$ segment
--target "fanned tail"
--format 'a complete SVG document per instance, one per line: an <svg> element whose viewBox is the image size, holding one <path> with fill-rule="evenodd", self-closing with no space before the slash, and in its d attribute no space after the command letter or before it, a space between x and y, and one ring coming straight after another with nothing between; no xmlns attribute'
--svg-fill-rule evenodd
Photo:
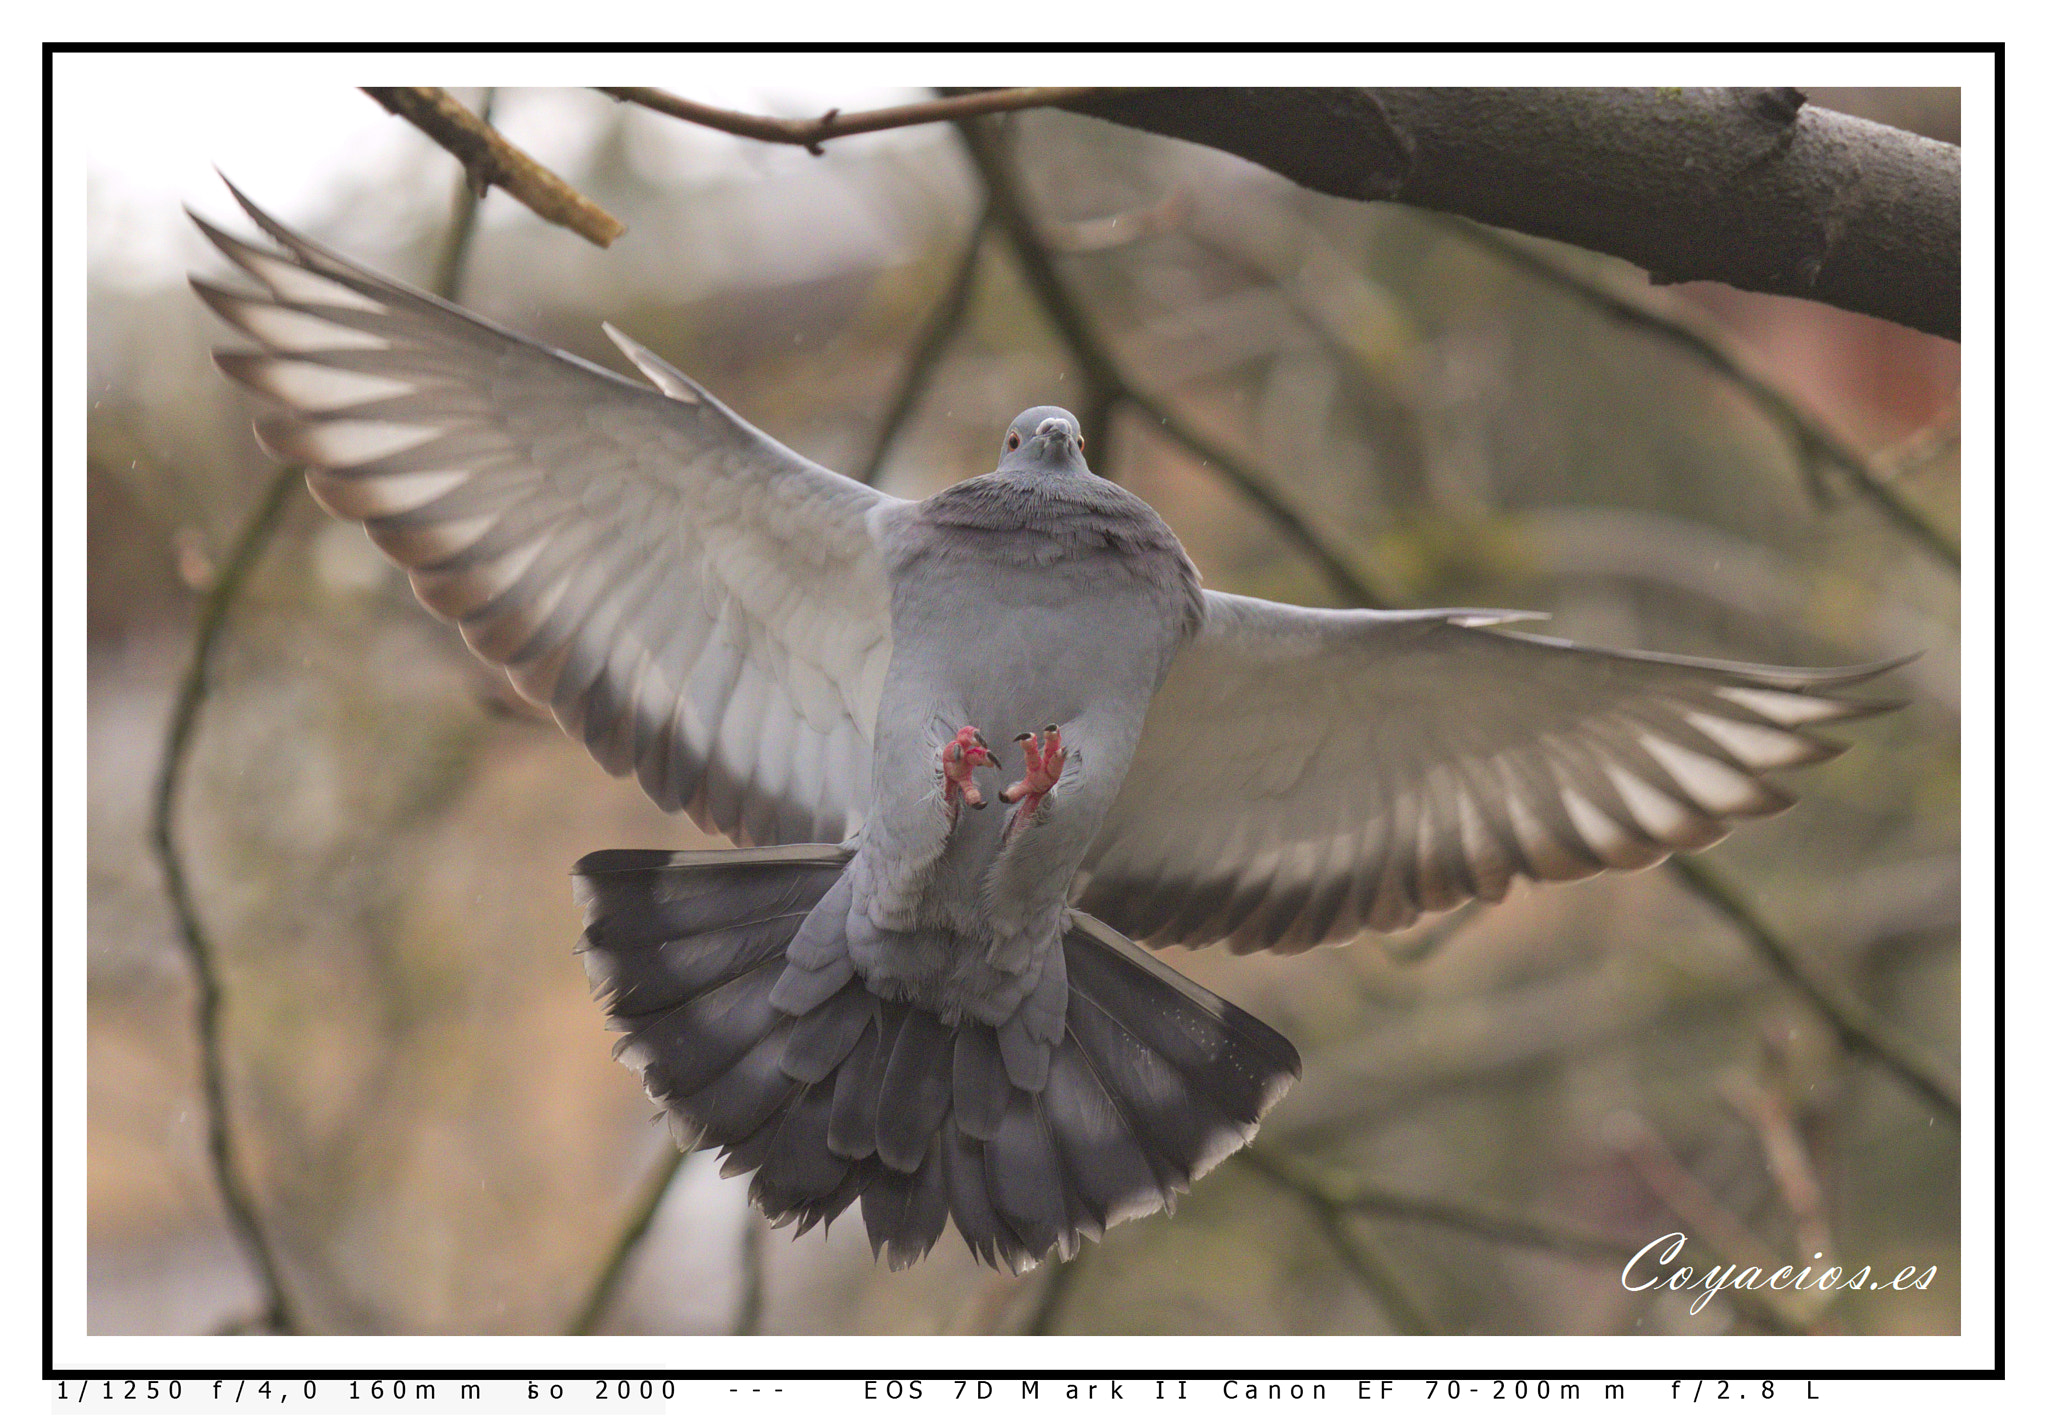
<svg viewBox="0 0 2048 1423"><path fill-rule="evenodd" d="M1262 1116L1300 1073L1299 1057L1282 1035L1166 968L1102 923L1077 912L1063 939L1068 1011L1036 1091L1017 1081L1032 1065L1007 1060L995 1028L874 995L854 969L845 941L845 847L816 845L708 852L601 851L576 865L578 899L586 906L585 963L622 1039L618 1055L642 1070L649 1095L669 1113L680 1144L720 1147L726 1175L754 1172L749 1196L771 1221L804 1230L833 1220L858 1199L873 1250L899 1269L930 1251L950 1218L977 1259L1018 1272L1130 1218L1171 1207L1175 1195L1252 1137Z"/></svg>

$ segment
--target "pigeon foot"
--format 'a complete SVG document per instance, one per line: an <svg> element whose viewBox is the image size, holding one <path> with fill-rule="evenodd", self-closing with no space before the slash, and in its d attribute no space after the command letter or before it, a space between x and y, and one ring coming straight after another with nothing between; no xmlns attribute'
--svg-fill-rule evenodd
<svg viewBox="0 0 2048 1423"><path fill-rule="evenodd" d="M1066 758L1058 725L1047 725L1042 744L1037 734L1026 732L1014 739L1023 747L1026 760L1026 774L999 794L1003 802L1018 806L1004 832L1004 841L1035 818L1042 801L1053 789L1063 770Z"/></svg>
<svg viewBox="0 0 2048 1423"><path fill-rule="evenodd" d="M979 731L971 725L963 726L941 751L940 766L944 799L949 819L956 818L962 801L972 808L983 808L985 801L973 778L976 770L985 764L1000 769L1000 763Z"/></svg>

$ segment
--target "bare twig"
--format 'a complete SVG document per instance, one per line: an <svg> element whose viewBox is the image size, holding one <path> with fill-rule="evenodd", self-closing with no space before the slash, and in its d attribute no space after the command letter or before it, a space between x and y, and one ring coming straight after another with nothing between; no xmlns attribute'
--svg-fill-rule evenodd
<svg viewBox="0 0 2048 1423"><path fill-rule="evenodd" d="M1333 586L1356 604L1387 607L1389 600L1333 545L1320 534L1268 474L1195 430L1160 399L1135 387L1121 369L1087 311L1069 291L1025 207L1023 196L997 144L979 123L965 122L957 125L987 189L991 209L1010 240L1023 275L1081 369L1084 384L1096 394L1095 409L1127 403L1145 412L1163 433L1218 471L1241 495L1257 506L1286 538L1316 563Z"/></svg>
<svg viewBox="0 0 2048 1423"><path fill-rule="evenodd" d="M1723 1097L1754 1129L1762 1149L1766 1167L1793 1221L1795 1237L1802 1259L1816 1257L1828 1251L1830 1238L1821 1180L1781 1091L1768 1088L1747 1072L1728 1074L1720 1084Z"/></svg>
<svg viewBox="0 0 2048 1423"><path fill-rule="evenodd" d="M1238 1159L1296 1195L1313 1199L1335 1210L1436 1225L1501 1244L1590 1258L1625 1258L1639 1248L1642 1242L1554 1222L1497 1206L1401 1193L1349 1179L1337 1179L1261 1147L1241 1151Z"/></svg>
<svg viewBox="0 0 2048 1423"><path fill-rule="evenodd" d="M1402 1333L1435 1334L1443 1331L1388 1258L1375 1236L1362 1222L1347 1222L1348 1206L1315 1182L1308 1173L1256 1148L1247 1148L1236 1157L1297 1199L1305 1207L1341 1262L1352 1272L1379 1303Z"/></svg>
<svg viewBox="0 0 2048 1423"><path fill-rule="evenodd" d="M1040 218L1039 233L1050 249L1067 255L1099 253L1139 243L1167 234L1184 232L1192 209L1192 200L1186 188L1175 187L1156 203L1140 208L1091 219L1068 221Z"/></svg>
<svg viewBox="0 0 2048 1423"><path fill-rule="evenodd" d="M765 1245L768 1226L765 1218L749 1204L742 1228L740 1243L740 1288L729 1333L737 1336L758 1334L765 1303Z"/></svg>
<svg viewBox="0 0 2048 1423"><path fill-rule="evenodd" d="M981 253L992 220L986 205L974 226L946 288L929 317L899 381L872 448L857 477L865 484L874 484L894 442L904 428L969 309Z"/></svg>
<svg viewBox="0 0 2048 1423"><path fill-rule="evenodd" d="M237 1170L234 1125L227 1103L221 1027L223 1000L212 944L201 924L175 837L176 802L186 760L209 689L208 670L233 606L283 514L289 495L303 480L303 469L285 466L274 474L237 536L201 608L188 663L176 697L155 788L150 844L161 865L180 938L197 987L196 1017L206 1109L209 1159L231 1226L255 1265L267 1299L259 1317L261 1325L279 1333L299 1333L300 1326L276 1259L259 1222L253 1196Z"/></svg>
<svg viewBox="0 0 2048 1423"><path fill-rule="evenodd" d="M1579 275L1523 242L1510 239L1485 226L1461 218L1445 216L1437 219L1470 241L1545 282L1575 296L1612 319L1650 333L1711 368L1744 393L1778 427L1790 445L1810 488L1824 491L1819 472L1824 465L1839 470L1859 494L1908 537L1952 570L1960 568L1958 544L1901 496L1866 457L1855 451L1775 384L1754 370L1724 338L1692 320L1654 309L1636 299Z"/></svg>
<svg viewBox="0 0 2048 1423"><path fill-rule="evenodd" d="M1406 965L1418 964L1434 955L1481 917L1490 906L1481 900L1474 900L1445 915L1426 924L1416 933L1387 935L1380 940L1381 949L1392 959Z"/></svg>
<svg viewBox="0 0 2048 1423"><path fill-rule="evenodd" d="M464 164L470 185L479 195L495 185L544 219L565 227L601 247L607 247L626 230L621 222L516 146L439 87L402 87L394 88L367 88L363 91L391 112L410 122Z"/></svg>
<svg viewBox="0 0 2048 1423"><path fill-rule="evenodd" d="M473 183L465 182L455 186L449 223L436 264L431 290L452 302L459 301L481 199L484 195ZM482 92L477 118L486 126L490 125L497 95L495 87Z"/></svg>
<svg viewBox="0 0 2048 1423"><path fill-rule="evenodd" d="M1698 897L1710 905L1743 934L1773 969L1834 1029L1846 1047L1875 1061L1953 1120L1960 1117L1959 1089L1915 1048L1896 1039L1884 1025L1859 1006L1809 975L1788 946L1731 883L1692 856L1675 856L1667 862L1679 879Z"/></svg>
<svg viewBox="0 0 2048 1423"><path fill-rule="evenodd" d="M266 1304L249 1326L296 1333L301 1326L257 1216L253 1195L236 1168L232 1119L226 1102L224 1052L221 1027L225 1007L212 945L200 921L174 831L177 794L205 700L210 692L208 673L215 650L248 577L270 542L293 489L305 479L303 467L287 466L276 470L235 540L201 607L186 670L179 687L160 762L150 831L152 848L162 868L179 935L198 988L196 1018L208 1119L208 1146L213 1172L233 1229L250 1254L263 1283ZM437 275L439 294L453 298L465 270L474 230L475 191L461 188Z"/></svg>
<svg viewBox="0 0 2048 1423"><path fill-rule="evenodd" d="M1706 1252L1732 1268L1755 1265L1766 1278L1784 1265L1781 1258L1711 1194L1647 1120L1625 1110L1611 1117L1607 1130L1622 1156L1671 1212L1705 1248ZM1725 1297L1739 1312L1782 1330L1808 1330L1826 1307L1812 1301L1825 1295L1782 1300L1777 1294L1751 1290L1730 1290Z"/></svg>
<svg viewBox="0 0 2048 1423"><path fill-rule="evenodd" d="M1044 1277L1038 1294L1029 1311L1020 1321L1016 1332L1021 1335L1049 1335L1055 1333L1066 1302L1070 1298L1080 1271L1080 1256L1062 1260L1056 1255L1046 1259L1037 1272Z"/></svg>
<svg viewBox="0 0 2048 1423"><path fill-rule="evenodd" d="M629 1259L647 1233L685 1157L680 1151L665 1150L661 1161L649 1173L615 1241L584 1300L565 1329L571 1335L590 1335L611 1305Z"/></svg>
<svg viewBox="0 0 2048 1423"><path fill-rule="evenodd" d="M800 146L821 155L823 142L853 135L1011 111L1069 103L1105 92L1096 87L1008 88L847 114L833 108L817 119L790 119L756 115L712 107L653 87L600 87L600 91L620 102L629 102L685 121L754 140Z"/></svg>

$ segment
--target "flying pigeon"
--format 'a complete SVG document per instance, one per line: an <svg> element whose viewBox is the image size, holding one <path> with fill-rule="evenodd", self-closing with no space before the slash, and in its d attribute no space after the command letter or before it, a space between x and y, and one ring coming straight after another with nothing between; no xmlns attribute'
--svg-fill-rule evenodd
<svg viewBox="0 0 2048 1423"><path fill-rule="evenodd" d="M1301 951L1537 882L1647 866L1791 803L1760 774L1839 752L1810 728L1887 706L1841 693L1894 664L1805 671L1587 647L1498 626L1531 615L1481 610L1319 611L1206 590L1172 530L1138 497L1090 471L1076 418L1052 405L1025 410L1006 430L994 470L909 503L842 477L781 446L646 348L605 326L648 385L546 347L338 256L237 197L275 250L195 222L260 291L193 281L200 298L258 348L216 355L226 375L284 407L255 427L266 451L305 466L312 494L406 569L418 597L614 773L738 846L710 852L602 851L574 866L585 962L632 1064L686 1146L716 1145L769 1220L807 1230L858 1202L873 1249L897 1268L924 1257L950 1221L978 1260L1017 1271L1158 1209L1246 1142L1302 1068L1284 1036L1157 962L1139 943Z"/></svg>

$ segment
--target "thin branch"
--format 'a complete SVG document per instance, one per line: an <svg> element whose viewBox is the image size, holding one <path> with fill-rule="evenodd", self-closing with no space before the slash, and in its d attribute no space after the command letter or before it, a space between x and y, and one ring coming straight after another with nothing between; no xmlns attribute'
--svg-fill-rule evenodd
<svg viewBox="0 0 2048 1423"><path fill-rule="evenodd" d="M1341 1211L1436 1225L1504 1245L1588 1258L1626 1258L1640 1248L1642 1242L1551 1221L1493 1205L1412 1195L1350 1180L1339 1181L1264 1148L1252 1147L1241 1152L1238 1158L1272 1181L1295 1194Z"/></svg>
<svg viewBox="0 0 2048 1423"><path fill-rule="evenodd" d="M564 1331L574 1336L591 1334L611 1305L628 1261L647 1233L676 1174L686 1158L681 1151L667 1150L659 1164L650 1172L584 1300Z"/></svg>
<svg viewBox="0 0 2048 1423"><path fill-rule="evenodd" d="M1040 1290L1029 1311L1020 1321L1016 1332L1021 1335L1050 1335L1056 1332L1059 1319L1072 1292L1079 1274L1080 1256L1062 1260L1056 1255L1047 1259L1040 1267L1039 1272L1044 1278Z"/></svg>
<svg viewBox="0 0 2048 1423"><path fill-rule="evenodd" d="M1798 961L1788 944L1765 922L1734 885L1693 856L1673 856L1666 864L1695 895L1713 907L1748 939L1755 949L1833 1028L1846 1047L1875 1061L1951 1119L1960 1118L1959 1089L1916 1049L1898 1039L1870 1013L1812 977Z"/></svg>
<svg viewBox="0 0 2048 1423"><path fill-rule="evenodd" d="M213 655L246 581L273 536L291 493L304 479L303 467L287 466L276 470L237 536L203 603L160 758L150 830L151 847L161 866L182 945L193 972L198 992L196 1021L208 1118L208 1151L215 1179L233 1230L251 1256L263 1284L266 1304L249 1326L296 1333L301 1327L256 1212L253 1195L235 1167L234 1129L226 1098L222 1028L224 997L215 967L216 952L202 925L174 831L177 797L202 708L211 690L208 677ZM437 277L439 294L453 298L467 264L479 193L460 187Z"/></svg>
<svg viewBox="0 0 2048 1423"><path fill-rule="evenodd" d="M963 123L957 126L983 179L992 211L1010 240L1023 275L1081 369L1084 383L1096 393L1098 406L1128 403L1145 412L1163 433L1218 471L1241 495L1260 509L1283 535L1317 564L1332 585L1355 604L1384 607L1391 601L1302 515L1274 479L1249 461L1235 455L1196 430L1162 400L1135 387L1125 375L1087 312L1067 287L1030 218L1013 175L994 141L981 124Z"/></svg>
<svg viewBox="0 0 2048 1423"><path fill-rule="evenodd" d="M454 192L449 223L436 264L431 290L452 302L460 301L482 193L472 182L457 184ZM494 87L483 90L477 118L484 125L490 124L498 92Z"/></svg>
<svg viewBox="0 0 2048 1423"><path fill-rule="evenodd" d="M729 1334L737 1336L758 1334L765 1303L765 1244L768 1227L765 1219L749 1202L740 1239L740 1289Z"/></svg>
<svg viewBox="0 0 2048 1423"><path fill-rule="evenodd" d="M1484 900L1473 900L1423 926L1413 935L1397 933L1381 937L1380 946L1388 957L1404 965L1416 965L1433 956L1449 944L1451 940L1473 924L1491 907Z"/></svg>
<svg viewBox="0 0 2048 1423"><path fill-rule="evenodd" d="M1595 308L1614 320L1646 332L1681 350L1719 374L1745 394L1777 426L1790 445L1810 488L1824 490L1818 473L1823 465L1839 470L1857 492L1900 531L1953 571L1960 568L1958 544L1901 496L1867 458L1854 450L1776 385L1753 369L1724 338L1691 319L1653 309L1636 299L1576 273L1521 241L1510 239L1487 227L1461 218L1442 216L1438 220L1476 245Z"/></svg>
<svg viewBox="0 0 2048 1423"><path fill-rule="evenodd" d="M885 130L1070 103L1107 92L1092 86L1068 87L1010 88L847 114L833 108L817 119L790 119L750 114L708 106L657 88L600 86L600 92L622 102L629 102L678 119L750 139L804 147L814 155L822 154L822 144L832 139Z"/></svg>
<svg viewBox="0 0 2048 1423"><path fill-rule="evenodd" d="M1050 249L1064 255L1096 254L1130 246L1170 234L1185 234L1193 203L1188 189L1176 186L1154 204L1090 219L1068 220L1040 217L1037 231Z"/></svg>
<svg viewBox="0 0 2048 1423"><path fill-rule="evenodd" d="M1388 1258L1374 1234L1360 1222L1352 1222L1347 1230L1348 1207L1297 1167L1256 1148L1246 1148L1236 1157L1297 1199L1305 1207L1341 1262L1353 1273L1386 1311L1399 1331L1409 1334L1437 1334L1443 1331Z"/></svg>
<svg viewBox="0 0 2048 1423"><path fill-rule="evenodd" d="M1249 1148L1236 1157L1317 1210L1333 1214L1370 1215L1444 1227L1504 1246L1542 1250L1586 1259L1625 1260L1642 1250L1643 1240L1592 1231L1491 1205L1411 1195L1337 1178L1259 1148ZM1733 1298L1736 1309L1754 1322L1779 1332L1800 1327L1793 1319L1765 1304L1752 1304L1738 1294ZM1701 1253L1717 1255L1711 1244Z"/></svg>
<svg viewBox="0 0 2048 1423"><path fill-rule="evenodd" d="M260 1224L252 1194L237 1170L234 1124L228 1108L222 1035L223 999L212 943L202 926L176 840L175 811L186 759L209 689L208 670L231 611L304 473L300 467L288 466L275 472L236 538L200 610L189 659L178 690L157 777L151 826L151 846L162 868L178 932L197 987L196 1023L207 1117L207 1145L214 1178L233 1229L258 1272L267 1301L258 1315L261 1325L279 1333L299 1333L300 1326L277 1261Z"/></svg>
<svg viewBox="0 0 2048 1423"><path fill-rule="evenodd" d="M1719 1201L1685 1165L1652 1125L1634 1112L1616 1112L1607 1129L1621 1155L1688 1231L1688 1244L1702 1244L1705 1252L1730 1267L1756 1266L1766 1278L1784 1265L1782 1258L1749 1230L1746 1224ZM1826 1309L1825 1294L1788 1301L1758 1291L1730 1290L1727 1299L1741 1313L1782 1331L1808 1330Z"/></svg>
<svg viewBox="0 0 2048 1423"><path fill-rule="evenodd" d="M944 353L958 331L968 311L981 254L991 223L990 211L984 206L941 298L930 315L898 383L871 450L857 477L863 484L874 484L890 451L926 389Z"/></svg>
<svg viewBox="0 0 2048 1423"><path fill-rule="evenodd" d="M1425 1336L1444 1332L1408 1286L1378 1242L1377 1236L1360 1221L1349 1221L1334 1207L1310 1202L1312 1215L1336 1255L1376 1298L1402 1333Z"/></svg>
<svg viewBox="0 0 2048 1423"><path fill-rule="evenodd" d="M1124 399L1150 417L1159 429L1189 452L1216 469L1268 518L1272 525L1316 564L1329 582L1358 606L1382 608L1394 606L1396 600L1372 581L1314 527L1277 482L1255 466L1188 424L1183 417L1149 393L1127 388Z"/></svg>
<svg viewBox="0 0 2048 1423"><path fill-rule="evenodd" d="M1748 1072L1729 1073L1720 1084L1723 1098L1756 1132L1768 1173L1793 1220L1795 1240L1803 1260L1828 1252L1830 1239L1824 1191L1817 1171L1782 1091L1766 1087Z"/></svg>
<svg viewBox="0 0 2048 1423"><path fill-rule="evenodd" d="M625 231L624 224L516 146L439 87L367 88L363 91L389 111L407 120L463 163L470 185L480 195L494 185L546 220L565 227L601 247L607 247Z"/></svg>

